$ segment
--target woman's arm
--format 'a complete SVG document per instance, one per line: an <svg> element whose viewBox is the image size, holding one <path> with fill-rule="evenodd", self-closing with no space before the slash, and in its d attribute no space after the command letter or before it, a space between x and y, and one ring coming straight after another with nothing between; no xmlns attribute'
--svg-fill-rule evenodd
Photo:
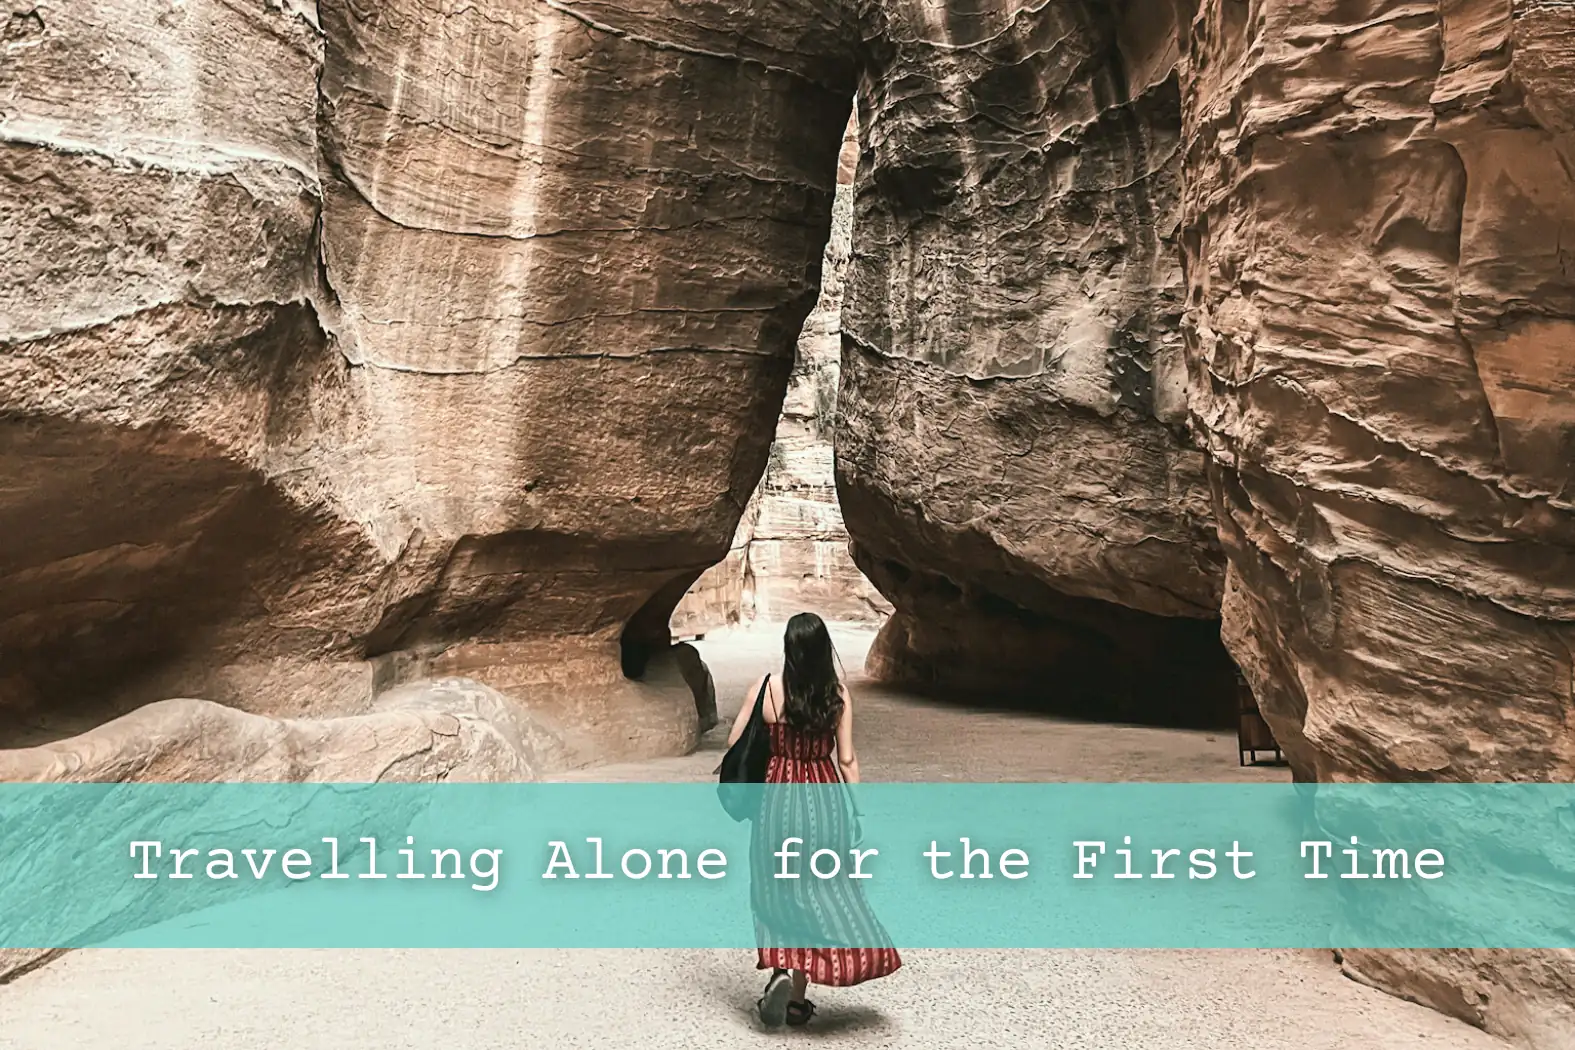
<svg viewBox="0 0 1575 1050"><path fill-rule="evenodd" d="M855 784L860 782L859 764L853 737L853 705L850 693L843 686L842 691L843 705L837 728L837 757L843 778L848 784Z"/></svg>
<svg viewBox="0 0 1575 1050"><path fill-rule="evenodd" d="M728 747L732 746L742 734L748 722L760 693L761 688L765 681L765 676L763 675L751 685L730 732L727 743Z"/></svg>

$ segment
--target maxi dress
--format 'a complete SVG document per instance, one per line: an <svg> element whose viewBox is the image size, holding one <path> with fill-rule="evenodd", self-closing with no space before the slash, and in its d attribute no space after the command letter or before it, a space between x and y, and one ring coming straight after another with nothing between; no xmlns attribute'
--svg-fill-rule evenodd
<svg viewBox="0 0 1575 1050"><path fill-rule="evenodd" d="M767 792L751 835L751 897L758 949L758 968L800 970L816 985L849 986L892 974L901 966L900 956L865 898L861 881L847 878L853 864L846 851L853 842L854 817L842 790L807 792ZM769 724L771 752L765 783L835 785L841 781L835 758L835 728L819 735L801 732L781 721ZM818 846L839 848L842 869L838 877L822 880L809 872L809 857ZM781 861L774 854L790 836L804 839L795 866L799 879L774 879ZM815 931L811 938L795 937L792 931ZM804 938L818 942L818 946L803 947Z"/></svg>

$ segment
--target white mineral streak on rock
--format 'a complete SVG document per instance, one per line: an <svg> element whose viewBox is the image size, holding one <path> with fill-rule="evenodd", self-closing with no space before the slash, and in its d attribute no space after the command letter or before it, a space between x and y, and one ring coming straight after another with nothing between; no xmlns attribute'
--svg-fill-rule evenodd
<svg viewBox="0 0 1575 1050"><path fill-rule="evenodd" d="M687 582L723 553L761 468L829 220L834 156L854 85L853 36L823 5L792 0L755 13L727 6L467 3L397 0L375 6L161 1L123 10L45 0L7 24L0 75L0 176L26 192L0 195L0 645L0 728L12 744L54 738L168 696L200 696L266 716L321 718L366 712L381 691L418 673L468 673L553 722L583 760L681 751L694 745L700 673L671 677L664 623Z"/></svg>

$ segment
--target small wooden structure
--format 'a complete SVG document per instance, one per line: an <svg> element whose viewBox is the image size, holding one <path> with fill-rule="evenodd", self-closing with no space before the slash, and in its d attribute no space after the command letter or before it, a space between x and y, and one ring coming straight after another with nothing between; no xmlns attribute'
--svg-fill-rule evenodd
<svg viewBox="0 0 1575 1050"><path fill-rule="evenodd" d="M1273 765L1284 765L1283 754L1268 724L1261 714L1254 694L1243 676L1237 672L1238 712L1238 744L1240 765L1258 765L1258 752L1273 752Z"/></svg>

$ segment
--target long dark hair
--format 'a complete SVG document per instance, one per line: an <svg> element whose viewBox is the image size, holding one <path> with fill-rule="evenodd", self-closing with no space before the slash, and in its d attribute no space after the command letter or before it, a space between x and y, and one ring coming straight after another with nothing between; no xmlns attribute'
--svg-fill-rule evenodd
<svg viewBox="0 0 1575 1050"><path fill-rule="evenodd" d="M787 724L802 732L819 734L833 729L839 721L843 705L832 642L825 624L818 615L806 612L794 615L787 623L784 636L783 717Z"/></svg>

